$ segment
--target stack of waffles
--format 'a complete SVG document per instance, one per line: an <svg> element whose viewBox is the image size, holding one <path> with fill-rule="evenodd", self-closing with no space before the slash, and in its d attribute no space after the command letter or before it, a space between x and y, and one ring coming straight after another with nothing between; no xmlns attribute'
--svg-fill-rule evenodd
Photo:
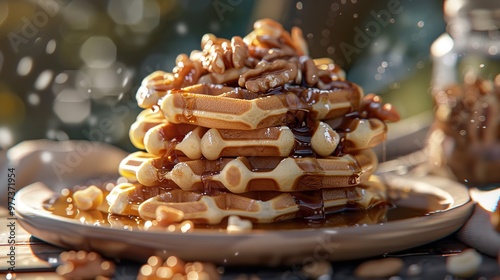
<svg viewBox="0 0 500 280"><path fill-rule="evenodd" d="M344 72L329 58L313 59L309 57L306 43L299 28L295 27L289 33L278 23L268 19L255 22L253 31L243 38L236 36L228 40L207 33L202 39L201 50L179 55L173 72L157 71L145 78L137 94L138 105L144 109L130 129L130 140L140 151L131 154L122 161L118 171L132 183L118 184L107 197L111 213L123 215L135 215L147 220L158 219L159 209L170 209L184 220L189 220L195 223L217 224L230 216L239 216L260 224L299 218L322 220L330 213L350 209L367 209L387 201L383 184L373 176L378 162L372 148L385 140L387 132L386 122L397 121L400 117L390 104L383 104L379 96L372 94L365 95L359 86L346 80Z"/></svg>

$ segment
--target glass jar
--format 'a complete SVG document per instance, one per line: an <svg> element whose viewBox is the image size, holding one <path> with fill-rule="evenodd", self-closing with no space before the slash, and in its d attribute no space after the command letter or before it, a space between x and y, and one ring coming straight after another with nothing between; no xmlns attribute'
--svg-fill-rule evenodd
<svg viewBox="0 0 500 280"><path fill-rule="evenodd" d="M490 183L500 183L500 21L500 1L482 0L445 0L444 7L445 18L447 25L447 32L439 37L431 46L431 53L433 61L433 70L432 93L435 104L434 122L430 131L427 148L433 173L437 173L452 177L469 185L480 185Z"/></svg>

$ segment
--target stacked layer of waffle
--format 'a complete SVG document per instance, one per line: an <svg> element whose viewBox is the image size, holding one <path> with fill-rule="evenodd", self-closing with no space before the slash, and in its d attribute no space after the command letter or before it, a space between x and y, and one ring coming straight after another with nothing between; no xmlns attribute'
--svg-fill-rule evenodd
<svg viewBox="0 0 500 280"><path fill-rule="evenodd" d="M343 71L329 59L310 59L301 29L294 27L289 34L278 22L266 19L255 22L253 31L243 38L236 36L229 40L207 34L202 39L201 50L179 55L172 73L157 71L145 78L137 94L138 105L144 109L130 129L130 140L140 151L133 153L123 160L120 166L120 173L134 183L118 185L108 197L111 213L137 215L145 219L155 219L168 208L183 220L214 224L233 214L256 222L267 223L295 218L322 219L329 213L349 208L368 208L386 201L383 185L372 176L377 166L377 158L371 149L385 140L387 131L386 122L399 120L398 113L388 104L383 104L379 96L372 94L365 95L359 86L346 80Z"/></svg>

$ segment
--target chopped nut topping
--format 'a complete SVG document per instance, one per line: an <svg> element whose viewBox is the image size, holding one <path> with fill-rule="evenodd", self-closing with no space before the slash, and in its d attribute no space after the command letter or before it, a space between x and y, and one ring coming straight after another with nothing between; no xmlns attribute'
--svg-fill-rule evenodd
<svg viewBox="0 0 500 280"><path fill-rule="evenodd" d="M270 63L262 60L254 69L249 70L241 75L238 82L240 86L245 87L251 91L256 92L267 92L269 89L281 86L296 79L298 68L297 63L289 62L285 60L277 60Z"/></svg>
<svg viewBox="0 0 500 280"><path fill-rule="evenodd" d="M269 19L263 19L255 22L253 31L243 38L235 36L230 39L219 38L212 34L205 34L201 41L201 50L194 51L188 56L184 54L179 55L176 60L176 66L171 73L157 71L146 77L136 95L139 106L146 108L154 106L170 90L201 83L214 83L245 87L250 91L266 93L269 89L289 83L304 84L322 89L332 89L331 81L345 80L345 73L329 59L320 64L314 63L308 55L307 45L300 28L293 27L290 34L278 23Z"/></svg>

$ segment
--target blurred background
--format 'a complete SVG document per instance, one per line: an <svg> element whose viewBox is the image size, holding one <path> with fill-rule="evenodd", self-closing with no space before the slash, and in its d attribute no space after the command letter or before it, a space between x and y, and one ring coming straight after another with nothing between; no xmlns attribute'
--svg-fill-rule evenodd
<svg viewBox="0 0 500 280"><path fill-rule="evenodd" d="M431 44L445 29L442 13L442 1L428 0L404 0L372 1L352 0L316 1L276 0L272 1L224 0L197 1L191 0L128 0L82 1L71 0L17 1L0 0L0 149L7 149L23 140L44 138L53 140L86 139L110 143L128 151L135 150L128 138L128 129L140 110L135 103L135 92L145 76L155 70L172 71L177 55L199 49L201 37L206 33L212 33L219 37L229 38L235 35L244 36L251 31L253 22L258 19L268 17L281 22L288 31L293 26L301 27L308 42L311 58L331 57L346 70L348 79L359 84L368 92L376 92L386 101L394 104L410 125L397 126L395 133L405 134L420 128L422 120L430 120L432 107L430 91L431 69L429 50ZM414 139L411 146L423 147L421 140Z"/></svg>

